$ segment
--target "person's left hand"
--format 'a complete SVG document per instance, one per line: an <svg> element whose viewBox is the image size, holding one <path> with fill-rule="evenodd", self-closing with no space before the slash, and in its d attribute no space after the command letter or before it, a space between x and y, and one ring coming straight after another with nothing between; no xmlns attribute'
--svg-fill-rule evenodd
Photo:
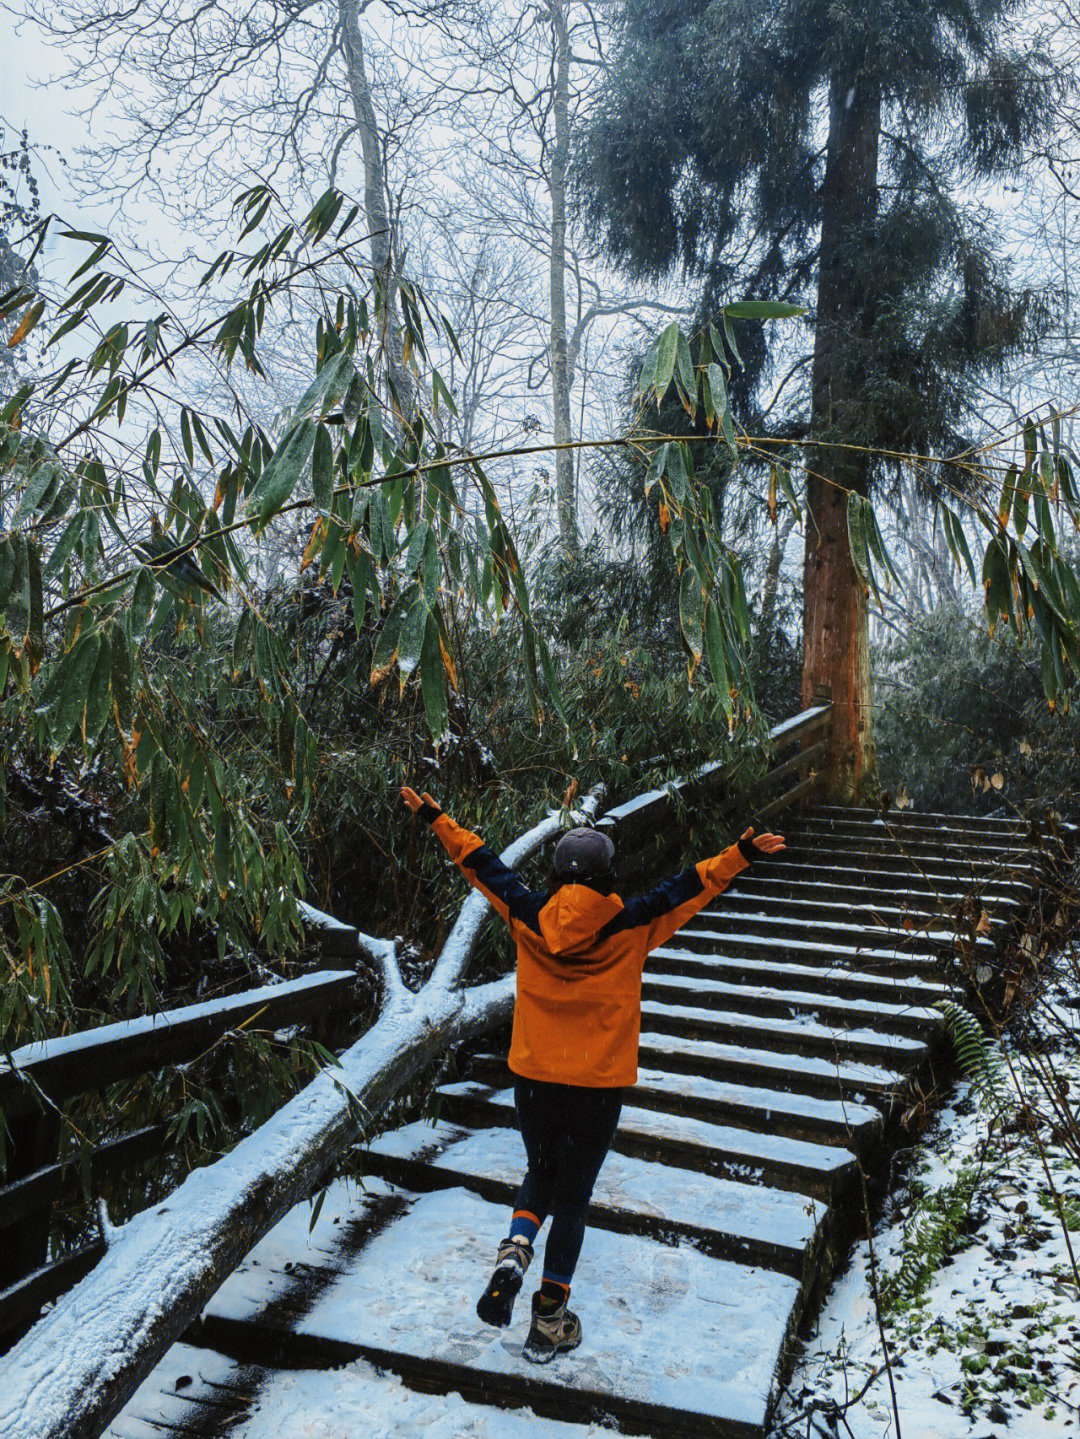
<svg viewBox="0 0 1080 1439"><path fill-rule="evenodd" d="M407 786L402 786L400 791L402 799L413 813L418 812L425 803L429 804L438 809L439 805L429 793L425 791L422 796L417 794L415 790Z"/></svg>
<svg viewBox="0 0 1080 1439"><path fill-rule="evenodd" d="M773 854L785 849L786 843L783 836L768 832L755 836L753 827L749 827L741 837L741 839L751 841L755 848L766 854Z"/></svg>

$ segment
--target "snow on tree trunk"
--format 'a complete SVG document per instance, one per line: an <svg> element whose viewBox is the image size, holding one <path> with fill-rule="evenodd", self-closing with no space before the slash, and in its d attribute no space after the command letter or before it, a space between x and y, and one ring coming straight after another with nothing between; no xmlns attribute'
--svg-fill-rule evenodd
<svg viewBox="0 0 1080 1439"><path fill-rule="evenodd" d="M841 446L860 433L862 350L870 318L861 275L866 274L867 258L861 251L872 230L877 200L878 140L881 117L880 92L853 69L834 75L831 86L829 135L824 188L813 377L812 433L823 444L811 452L807 469L807 516L804 567L804 652L801 696L806 706L821 685L830 688L834 709L826 766L829 790L839 798L852 800L874 768L868 626L865 590L851 559L846 516L848 490L866 494L869 476L866 458Z"/></svg>
<svg viewBox="0 0 1080 1439"><path fill-rule="evenodd" d="M339 1154L362 1135L400 1088L449 1046L490 1029L512 1013L514 977L470 989L460 987L470 953L488 909L476 893L467 899L427 984L416 994L403 984L393 942L359 936L360 947L380 965L387 991L383 1011L374 1026L329 1068L219 1162L195 1171L162 1203L107 1231L107 1253L92 1272L55 1304L5 1357L0 1402L0 1433L26 1439L96 1439L172 1342L181 1336L244 1256L292 1207L316 1191ZM556 812L503 851L504 863L515 865L561 830ZM592 815L603 792L598 788L581 808Z"/></svg>

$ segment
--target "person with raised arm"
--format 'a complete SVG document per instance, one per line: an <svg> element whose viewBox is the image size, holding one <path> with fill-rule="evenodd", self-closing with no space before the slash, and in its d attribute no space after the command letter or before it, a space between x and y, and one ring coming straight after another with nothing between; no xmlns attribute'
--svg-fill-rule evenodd
<svg viewBox="0 0 1080 1439"><path fill-rule="evenodd" d="M508 1326L543 1221L551 1215L540 1287L533 1297L531 1326L522 1354L532 1362L545 1363L581 1343L581 1321L567 1307L572 1277L583 1244L586 1211L597 1176L614 1139L625 1090L636 1083L643 969L648 954L666 941L755 860L785 849L783 836L747 830L735 844L624 903L614 886L615 844L600 830L584 827L569 830L557 843L549 888L534 892L476 835L456 824L426 791L422 796L407 786L400 791L407 806L430 826L468 882L485 896L508 925L517 950L516 999L508 1064L514 1076L515 1109L527 1157L527 1170L516 1197L507 1236L498 1247L494 1272L477 1305L477 1315L489 1325Z"/></svg>

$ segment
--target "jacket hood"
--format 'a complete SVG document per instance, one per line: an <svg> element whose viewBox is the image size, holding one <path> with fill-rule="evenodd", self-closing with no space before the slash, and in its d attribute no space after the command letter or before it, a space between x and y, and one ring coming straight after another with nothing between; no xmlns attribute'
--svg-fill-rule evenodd
<svg viewBox="0 0 1080 1439"><path fill-rule="evenodd" d="M603 894L584 884L565 884L558 889L540 911L538 919L544 941L554 955L570 957L590 947L603 927L624 908L623 902L615 893Z"/></svg>

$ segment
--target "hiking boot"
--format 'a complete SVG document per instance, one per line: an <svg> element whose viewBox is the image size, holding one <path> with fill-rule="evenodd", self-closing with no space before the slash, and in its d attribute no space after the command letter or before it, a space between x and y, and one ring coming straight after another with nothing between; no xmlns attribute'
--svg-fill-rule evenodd
<svg viewBox="0 0 1080 1439"><path fill-rule="evenodd" d="M549 1363L561 1352L573 1349L581 1343L582 1331L578 1316L567 1309L565 1300L561 1301L549 1299L538 1292L533 1296L531 1328L522 1352L525 1359L537 1364Z"/></svg>
<svg viewBox="0 0 1080 1439"><path fill-rule="evenodd" d="M486 1324L504 1328L510 1324L515 1300L521 1288L524 1277L533 1256L533 1248L527 1241L506 1238L499 1246L495 1268L487 1287L476 1306L477 1315Z"/></svg>

